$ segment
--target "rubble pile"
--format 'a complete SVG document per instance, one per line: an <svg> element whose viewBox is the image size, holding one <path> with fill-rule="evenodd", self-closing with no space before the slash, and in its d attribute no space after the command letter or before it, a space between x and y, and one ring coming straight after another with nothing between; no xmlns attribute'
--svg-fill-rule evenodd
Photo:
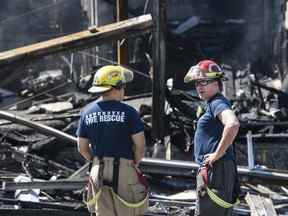
<svg viewBox="0 0 288 216"><path fill-rule="evenodd" d="M87 177L87 165L78 152L76 146L75 131L77 127L80 109L95 98L81 93L71 95L59 96L61 102L45 99L46 103L34 102L32 106L24 110L17 110L1 111L0 133L1 139L1 149L0 153L1 163L1 175L0 179L2 186L0 202L1 202L0 214L8 211L13 215L47 215L51 214L60 215L88 215L83 198ZM195 174L198 167L192 161L193 142L191 142L194 124L200 111L201 103L193 93L179 90L167 90L167 99L169 106L166 118L168 123L167 134L170 138L172 153L171 162L163 160L146 159L141 163L140 167L147 176L150 183L150 208L146 215L193 215L195 208ZM241 204L234 208L235 215L249 215L253 208L251 200L258 199L258 202L270 203L268 210L274 209L279 215L287 212L288 195L286 187L288 186L288 173L278 170L272 170L258 166L252 170L240 168L239 172L242 184L242 195ZM153 156L155 146L151 137L151 98L134 99L133 97L127 98L126 103L136 104L145 123L148 148L153 150L147 152L147 156ZM254 133L260 133L266 126L261 119L258 124L262 126L257 129L252 127ZM243 145L246 150L246 143L243 143L243 131L238 139L240 147L236 151L240 151ZM258 139L279 139L279 137L269 137L267 133ZM285 127L275 127L280 132L285 132ZM241 153L246 156L243 160L247 162L247 153ZM241 130L247 130L247 125L246 125ZM143 104L139 106L139 99ZM235 100L235 103L244 101ZM186 161L175 161L181 159Z"/></svg>

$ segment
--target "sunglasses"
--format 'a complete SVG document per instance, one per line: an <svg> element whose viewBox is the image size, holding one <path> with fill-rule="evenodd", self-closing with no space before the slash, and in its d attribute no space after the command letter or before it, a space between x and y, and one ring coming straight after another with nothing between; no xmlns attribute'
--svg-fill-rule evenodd
<svg viewBox="0 0 288 216"><path fill-rule="evenodd" d="M206 86L211 83L217 81L215 79L212 79L208 80L196 80L195 82L195 86Z"/></svg>

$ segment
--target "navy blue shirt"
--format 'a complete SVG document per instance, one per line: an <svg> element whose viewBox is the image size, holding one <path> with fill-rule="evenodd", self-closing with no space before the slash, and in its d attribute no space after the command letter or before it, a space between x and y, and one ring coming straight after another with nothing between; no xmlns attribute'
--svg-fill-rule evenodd
<svg viewBox="0 0 288 216"><path fill-rule="evenodd" d="M204 155L215 152L221 139L224 126L218 118L217 115L223 111L227 109L231 109L230 103L224 96L220 94L216 94L212 99L207 102L206 107L205 113L200 117L197 123L197 126L194 138L194 149L195 161L200 164L203 160ZM226 160L230 159L234 159L233 146L229 146L224 155L221 159Z"/></svg>
<svg viewBox="0 0 288 216"><path fill-rule="evenodd" d="M118 101L105 101L93 102L87 106L81 114L79 122L79 126L76 133L78 137L88 138L90 141L93 153L96 156L119 157L130 159L134 159L134 154L132 149L133 143L131 135L144 131L144 126L136 110L132 107L128 105Z"/></svg>

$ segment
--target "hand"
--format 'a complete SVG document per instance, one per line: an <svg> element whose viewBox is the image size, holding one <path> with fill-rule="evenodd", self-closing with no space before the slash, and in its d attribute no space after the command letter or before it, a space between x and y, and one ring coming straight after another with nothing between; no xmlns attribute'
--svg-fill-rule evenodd
<svg viewBox="0 0 288 216"><path fill-rule="evenodd" d="M220 157L221 156L217 155L217 153L213 153L209 154L206 154L204 157L204 164L207 165L212 166L214 162L218 160Z"/></svg>

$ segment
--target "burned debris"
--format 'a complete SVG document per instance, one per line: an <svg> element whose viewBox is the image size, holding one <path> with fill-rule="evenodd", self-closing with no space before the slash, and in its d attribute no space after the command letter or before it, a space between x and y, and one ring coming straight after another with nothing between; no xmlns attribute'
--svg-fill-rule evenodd
<svg viewBox="0 0 288 216"><path fill-rule="evenodd" d="M203 111L203 104L197 96L194 87L183 83L184 73L192 63L205 57L219 60L229 77L229 81L225 83L224 92L231 98L234 110L241 122L241 126L236 145L238 167L241 183L241 191L240 204L234 207L234 215L286 215L288 211L288 185L287 160L288 124L287 57L286 30L283 26L285 19L286 1L244 1L213 3L209 1L149 1L129 2L127 11L133 18L102 26L96 26L95 19L106 24L115 5L113 1L99 1L110 13L100 10L97 15L91 13L88 1L82 1L91 28L77 29L78 33L69 34L45 41L0 53L1 74L10 72L16 76L8 76L0 82L1 89L0 98L2 109L0 113L1 164L0 179L1 184L0 197L0 215L88 215L84 200L88 166L77 150L75 134L81 108L98 97L87 94L87 87L92 78L91 74L105 62L107 56L115 56L113 51L109 51L110 43L121 39L123 45L129 37L132 42L124 51L120 48L123 57L119 63L123 64L125 53L132 50L132 61L124 63L138 73L136 86L127 86L129 96L124 100L138 110L145 125L145 133L147 141L147 157L140 163L140 168L148 178L151 187L149 211L144 215L193 215L195 208L195 178L198 167L192 158L195 123ZM60 59L55 68L33 67L38 61L52 54L54 59ZM73 60L77 55L85 64L85 73L80 72L84 66L73 68ZM8 87L14 78L24 77L14 91ZM27 67L24 71L18 69L24 62ZM153 19L145 13L152 13ZM54 23L58 19L54 13ZM60 91L50 93L55 88ZM94 49L86 51L80 51L88 48ZM262 8L261 13L255 12ZM57 55L64 52L62 56Z"/></svg>

